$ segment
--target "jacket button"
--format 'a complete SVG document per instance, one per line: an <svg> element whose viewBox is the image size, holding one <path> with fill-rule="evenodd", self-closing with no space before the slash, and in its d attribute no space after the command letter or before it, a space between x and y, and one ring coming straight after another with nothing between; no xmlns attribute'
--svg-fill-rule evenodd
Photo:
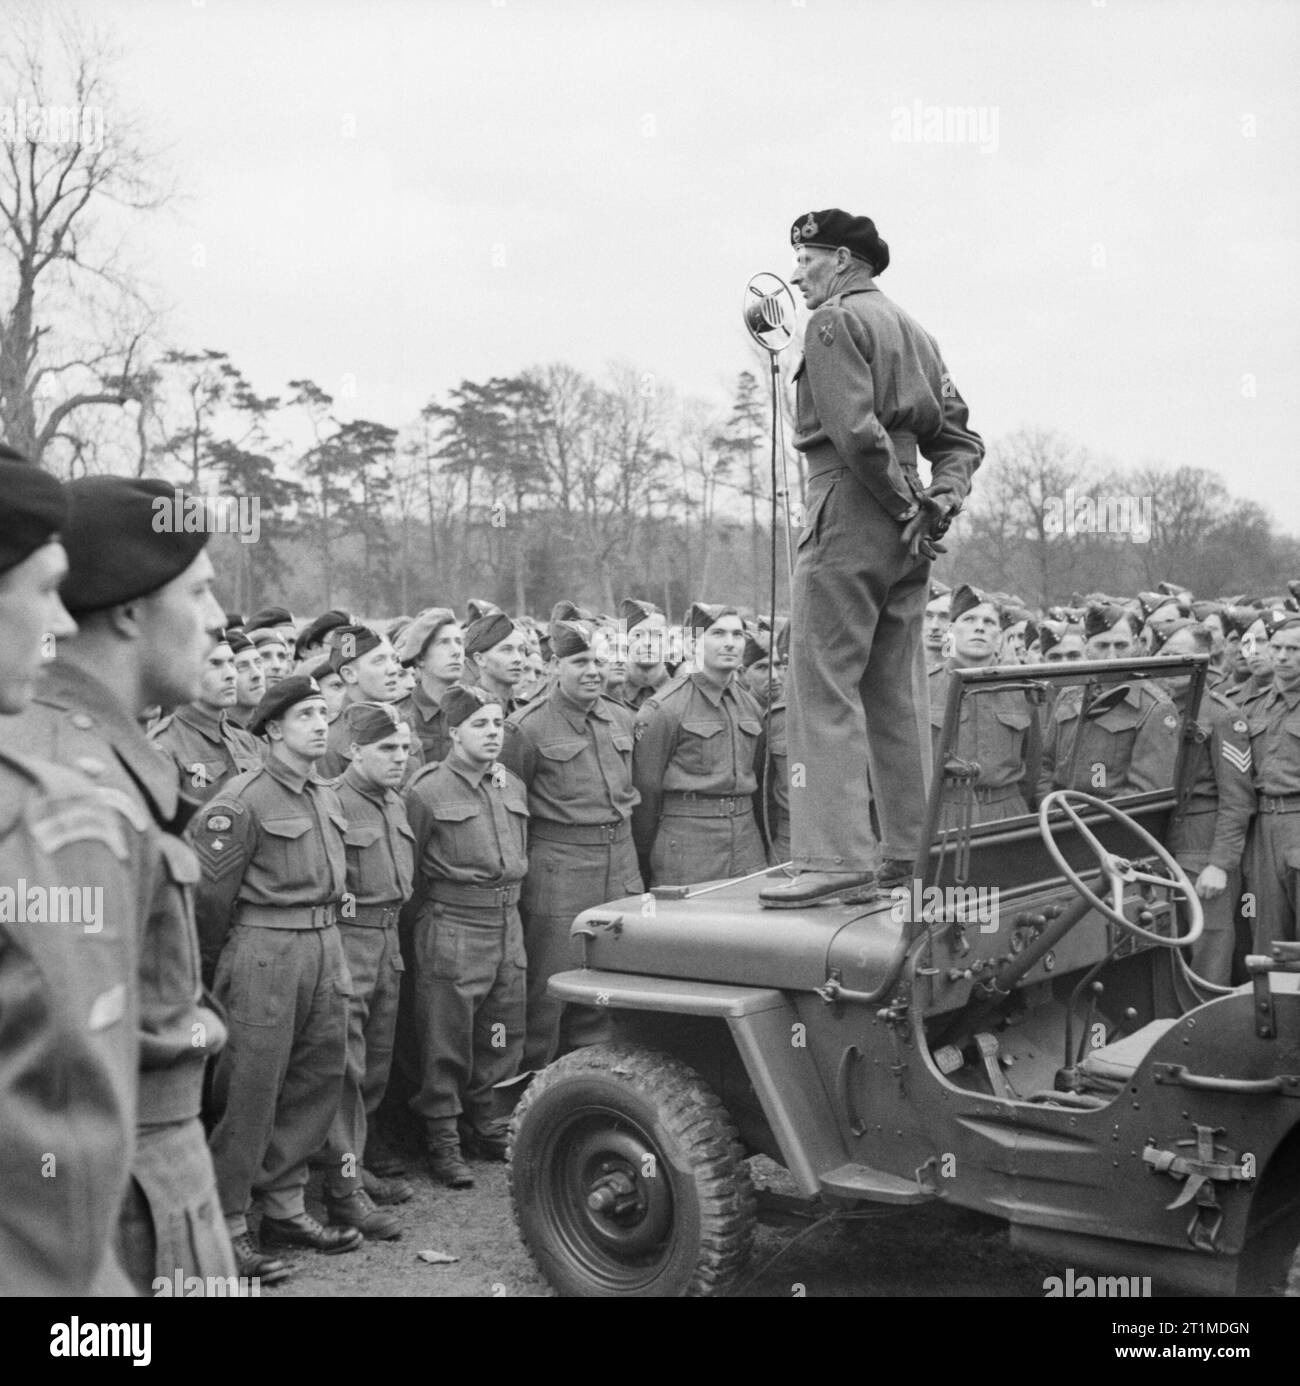
<svg viewBox="0 0 1300 1386"><path fill-rule="evenodd" d="M94 720L89 714L82 712L77 712L71 718L72 724L80 730L88 730L94 726Z"/></svg>

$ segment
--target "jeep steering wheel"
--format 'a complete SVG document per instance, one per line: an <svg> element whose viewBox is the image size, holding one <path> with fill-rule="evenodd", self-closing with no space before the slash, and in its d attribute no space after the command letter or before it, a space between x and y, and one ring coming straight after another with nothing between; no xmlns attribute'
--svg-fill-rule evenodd
<svg viewBox="0 0 1300 1386"><path fill-rule="evenodd" d="M1187 946L1200 938L1205 923L1201 902L1190 879L1167 850L1130 815L1106 801L1081 791L1060 789L1046 795L1039 808L1039 831L1052 857L1073 888L1093 908L1140 941L1172 948ZM1129 920L1122 912L1123 887L1137 882L1167 890L1187 903L1190 923L1186 933L1172 938L1156 933ZM1101 810L1144 842L1172 874L1167 878L1138 870L1130 860L1108 851L1081 818L1075 804ZM1095 894L1066 860L1056 840L1049 819L1053 808L1060 807L1093 853L1110 888L1110 903Z"/></svg>

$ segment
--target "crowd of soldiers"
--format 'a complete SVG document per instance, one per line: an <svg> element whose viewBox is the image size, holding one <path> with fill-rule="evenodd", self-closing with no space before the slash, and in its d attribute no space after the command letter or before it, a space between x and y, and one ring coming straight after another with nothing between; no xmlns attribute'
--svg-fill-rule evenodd
<svg viewBox="0 0 1300 1386"><path fill-rule="evenodd" d="M431 1178L455 1190L474 1183L473 1161L506 1159L510 1081L610 1032L607 1013L549 997L547 979L572 964L569 927L583 909L649 889L758 874L790 860L790 792L783 683L790 628L697 602L675 628L653 603L629 597L609 616L561 601L546 620L512 618L483 600L381 620L334 609L307 621L274 606L245 617L217 605L205 534L155 529L173 494L165 481L96 476L61 485L6 449L0 457L0 885L30 901L99 889L98 928L9 902L0 913L0 1291L146 1293L162 1278L246 1275L271 1285L293 1273L292 1249L337 1254L402 1234L411 1150L421 1149ZM1010 595L933 584L925 619L932 731L937 745L953 669L1204 652L1210 675L1198 708L1186 708L1188 680L1137 680L1035 702L1022 688L966 700L956 743L941 767L945 818L970 825L1029 813L1049 788L1082 788L1107 798L1171 785L1183 718L1190 718L1195 772L1169 844L1205 902L1207 924L1192 964L1209 982L1229 983L1240 943L1294 937L1300 833L1300 613L1295 596L1198 601L1172 584L1125 602L1096 594L1036 615ZM323 1171L323 1221L306 1207L310 1168Z"/></svg>

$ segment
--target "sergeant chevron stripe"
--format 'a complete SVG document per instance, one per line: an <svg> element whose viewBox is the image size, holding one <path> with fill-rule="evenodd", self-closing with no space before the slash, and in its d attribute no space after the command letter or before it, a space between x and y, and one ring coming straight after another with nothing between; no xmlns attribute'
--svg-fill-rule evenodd
<svg viewBox="0 0 1300 1386"><path fill-rule="evenodd" d="M1222 757L1241 772L1246 773L1250 771L1252 765L1251 746L1238 747L1226 742L1222 746Z"/></svg>

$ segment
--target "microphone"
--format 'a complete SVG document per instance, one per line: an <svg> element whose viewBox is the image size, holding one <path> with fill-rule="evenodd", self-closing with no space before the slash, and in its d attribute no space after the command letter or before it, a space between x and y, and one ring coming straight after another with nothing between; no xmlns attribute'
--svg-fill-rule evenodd
<svg viewBox="0 0 1300 1386"><path fill-rule="evenodd" d="M786 283L773 272L761 272L751 277L746 287L742 309L742 320L751 337L763 348L774 355L787 347L795 335L796 315L792 292Z"/></svg>

